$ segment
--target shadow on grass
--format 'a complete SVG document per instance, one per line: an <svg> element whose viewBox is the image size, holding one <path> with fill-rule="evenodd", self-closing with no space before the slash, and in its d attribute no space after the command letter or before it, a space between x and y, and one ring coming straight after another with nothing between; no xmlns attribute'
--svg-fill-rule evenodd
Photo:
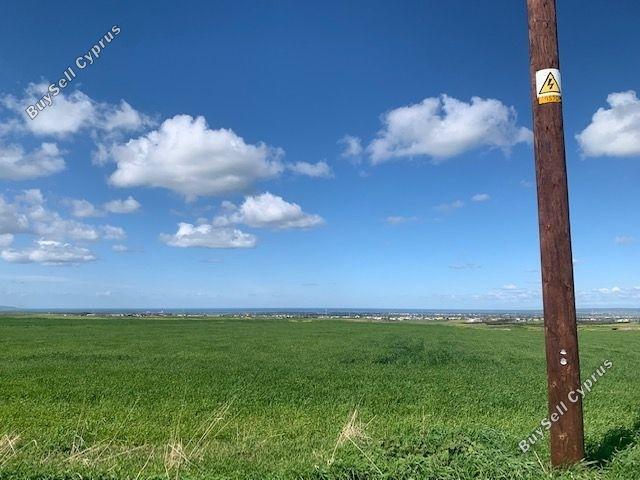
<svg viewBox="0 0 640 480"><path fill-rule="evenodd" d="M593 442L587 445L586 460L599 467L603 466L611 461L614 455L618 452L636 444L640 443L640 418L638 418L631 428L620 427L609 430L605 434L600 442Z"/></svg>

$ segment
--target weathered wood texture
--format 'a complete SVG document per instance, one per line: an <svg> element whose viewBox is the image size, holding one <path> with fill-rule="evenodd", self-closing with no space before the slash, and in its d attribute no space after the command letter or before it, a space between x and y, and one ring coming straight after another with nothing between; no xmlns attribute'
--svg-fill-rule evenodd
<svg viewBox="0 0 640 480"><path fill-rule="evenodd" d="M581 460L584 456L584 437L581 399L574 403L568 399L569 392L580 387L580 377L570 225L562 110L562 103L550 103L539 105L537 101L535 71L547 68L559 68L555 0L527 0L529 27L531 88L534 125L534 140L537 186L540 240L548 386L549 414L557 413L557 405L565 405L568 409L551 428L551 447L552 463L557 466L568 465Z"/></svg>

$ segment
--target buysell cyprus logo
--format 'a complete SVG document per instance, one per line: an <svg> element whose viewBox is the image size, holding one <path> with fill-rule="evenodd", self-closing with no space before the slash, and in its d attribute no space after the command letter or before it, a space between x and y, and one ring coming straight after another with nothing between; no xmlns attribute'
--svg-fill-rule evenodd
<svg viewBox="0 0 640 480"><path fill-rule="evenodd" d="M69 66L63 73L63 75L58 82L49 85L47 91L34 105L30 105L24 110L32 121L46 108L53 105L53 99L77 77L76 73L73 66ZM114 38L120 34L121 30L120 26L114 25L105 35L93 45L87 53L77 57L75 61L75 67L81 70L92 64L100 57L101 53L109 44Z"/></svg>

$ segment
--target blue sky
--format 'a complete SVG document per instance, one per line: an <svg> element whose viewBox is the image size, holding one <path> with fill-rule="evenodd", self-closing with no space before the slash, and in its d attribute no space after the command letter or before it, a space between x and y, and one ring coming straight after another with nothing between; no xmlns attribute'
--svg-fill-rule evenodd
<svg viewBox="0 0 640 480"><path fill-rule="evenodd" d="M528 48L525 3L505 0L492 2L194 2L157 2L151 10L144 2L68 2L45 11L36 1L6 2L0 9L0 186L0 305L27 307L309 307L539 308L541 300L528 69ZM563 0L559 6L561 65L578 307L640 307L640 236L637 187L640 176L640 102L637 98L640 58L627 47L640 43L637 1L585 2ZM25 113L71 65L76 76L32 121ZM88 52L108 32L113 33L96 58Z"/></svg>

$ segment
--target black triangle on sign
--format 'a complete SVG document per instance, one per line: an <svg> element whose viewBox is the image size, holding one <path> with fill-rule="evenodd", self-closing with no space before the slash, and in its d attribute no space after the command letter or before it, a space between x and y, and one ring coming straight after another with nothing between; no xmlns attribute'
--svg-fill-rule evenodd
<svg viewBox="0 0 640 480"><path fill-rule="evenodd" d="M556 79L552 72L549 72L538 94L545 94L549 93L554 94L560 94L560 88Z"/></svg>

